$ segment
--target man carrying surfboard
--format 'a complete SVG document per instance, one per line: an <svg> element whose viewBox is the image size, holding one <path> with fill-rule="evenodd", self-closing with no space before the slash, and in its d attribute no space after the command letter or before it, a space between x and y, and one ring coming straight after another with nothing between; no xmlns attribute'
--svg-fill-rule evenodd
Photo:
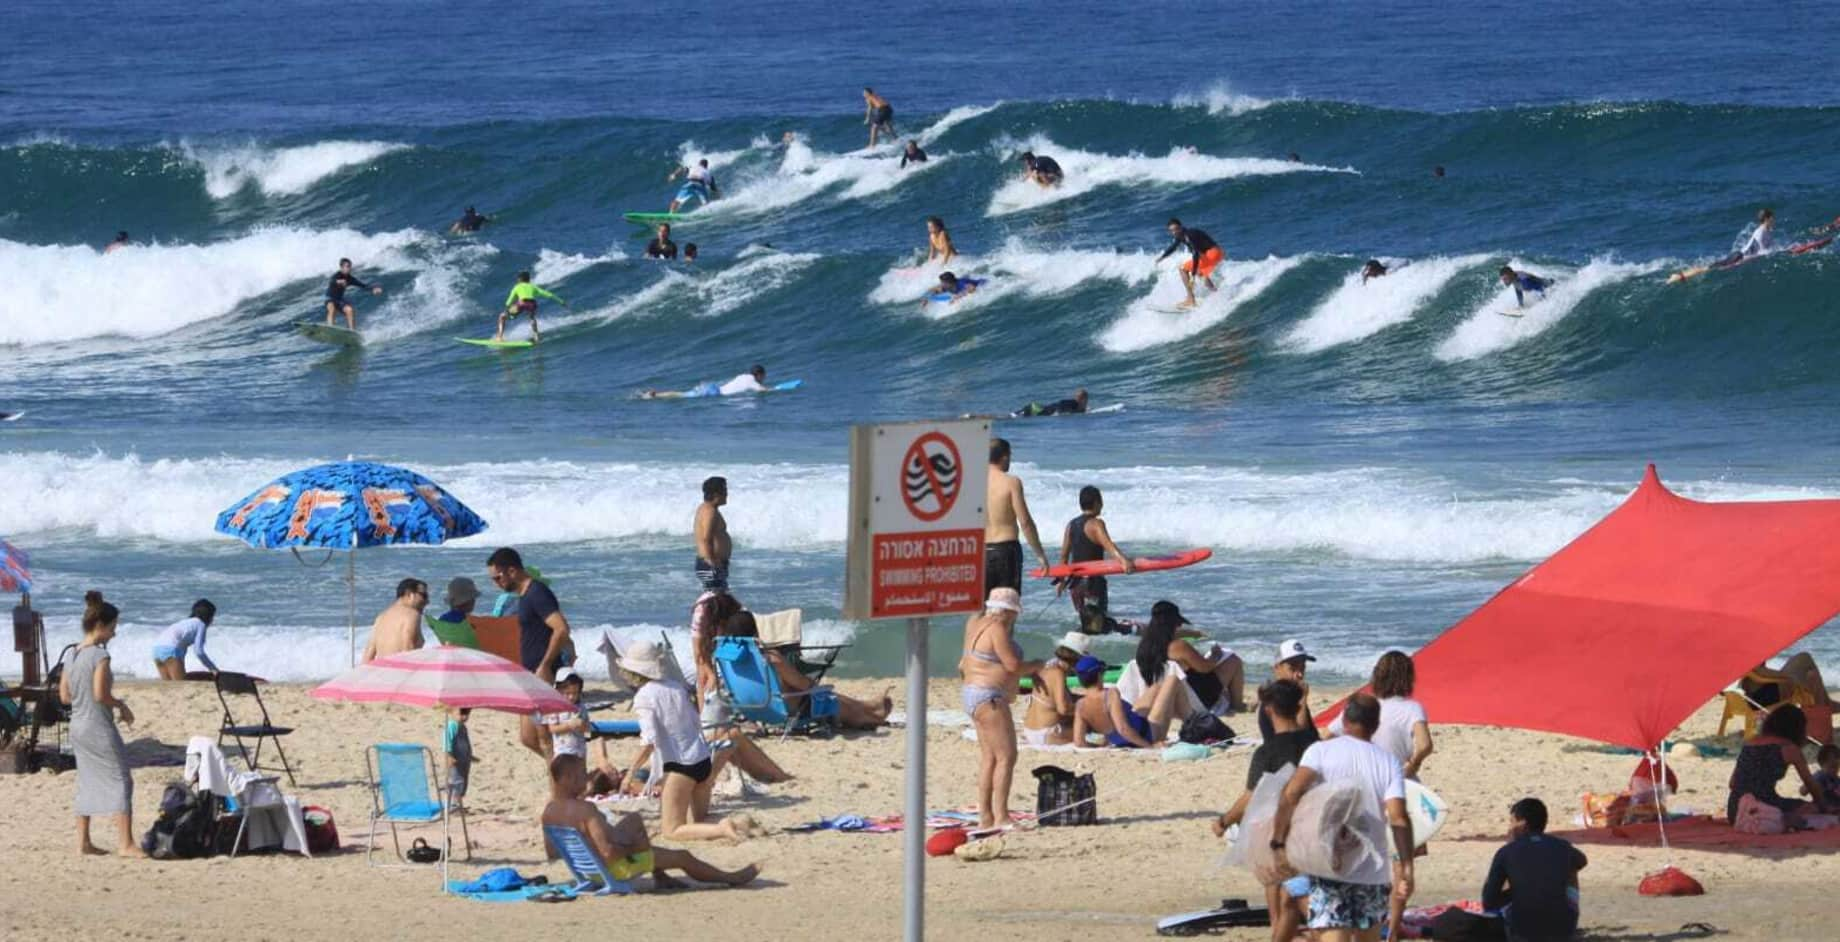
<svg viewBox="0 0 1840 942"><path fill-rule="evenodd" d="M345 292L349 286L370 291L372 295L382 295L383 287L370 285L358 279L352 272L353 262L348 258L340 258L338 270L331 278L325 293L326 325L333 327L335 312L342 310L346 321L346 329L355 331L355 307L345 299Z"/></svg>
<svg viewBox="0 0 1840 942"><path fill-rule="evenodd" d="M1047 556L1026 501L1022 479L1011 473L1011 444L1004 438L992 438L989 451L986 532L985 595L998 586L1021 591L1022 571L1022 538L1026 541L1044 570L1048 566Z"/></svg>
<svg viewBox="0 0 1840 942"><path fill-rule="evenodd" d="M862 92L865 104L865 112L864 123L870 127L868 147L875 147L881 135L892 138L896 136L893 120L894 111L888 101L866 85Z"/></svg>
<svg viewBox="0 0 1840 942"><path fill-rule="evenodd" d="M533 343L541 340L537 317L539 297L549 299L567 307L567 302L549 291L533 283L531 271L526 270L519 273L517 282L511 290L505 302L505 309L498 317L495 341L502 342L507 319L523 316L529 317L531 326Z"/></svg>
<svg viewBox="0 0 1840 942"><path fill-rule="evenodd" d="M1103 560L1108 555L1120 562L1122 574L1131 574L1135 569L1134 562L1113 542L1102 516L1103 500L1099 487L1087 485L1079 493L1080 515L1069 522L1064 533L1061 555L1061 564ZM1073 606L1080 619L1081 629L1088 634L1131 633L1130 629L1110 617L1108 613L1109 598L1106 577L1097 575L1057 580L1057 597L1063 590L1068 592Z"/></svg>
<svg viewBox="0 0 1840 942"><path fill-rule="evenodd" d="M1170 246L1156 259L1158 263L1185 246L1192 257L1179 268L1187 298L1179 307L1192 309L1196 304L1194 281L1198 277L1204 281L1210 290L1216 290L1210 274L1224 259L1224 252L1208 234L1196 228L1185 227L1179 219L1172 218L1168 221L1167 229L1173 240Z"/></svg>
<svg viewBox="0 0 1840 942"><path fill-rule="evenodd" d="M1277 680L1262 687L1258 693L1261 721L1272 726L1273 732L1265 736L1251 757L1245 790L1232 806L1212 823L1212 831L1217 838L1225 836L1229 828L1241 823L1260 780L1266 775L1297 764L1308 748L1320 739L1314 726L1304 727L1298 720L1305 694L1302 686L1290 680ZM1275 942L1293 942L1307 911L1307 900L1312 881L1306 875L1265 886L1265 893Z"/></svg>
<svg viewBox="0 0 1840 942"><path fill-rule="evenodd" d="M1504 286L1512 287L1517 299L1517 306L1526 307L1524 296L1526 292L1538 292L1543 300L1546 289L1551 286L1551 280L1526 272L1517 271L1510 266L1504 265L1499 271L1499 279Z"/></svg>
<svg viewBox="0 0 1840 942"><path fill-rule="evenodd" d="M679 189L669 206L668 212L674 214L692 198L697 199L700 204L707 204L713 198L720 196L720 191L706 158L699 160L695 167L679 166L667 178L667 183L674 181L682 175L686 180Z"/></svg>

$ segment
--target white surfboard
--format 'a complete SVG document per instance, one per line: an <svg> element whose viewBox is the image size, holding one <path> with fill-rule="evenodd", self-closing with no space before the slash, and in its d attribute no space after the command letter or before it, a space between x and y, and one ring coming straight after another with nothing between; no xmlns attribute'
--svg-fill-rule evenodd
<svg viewBox="0 0 1840 942"><path fill-rule="evenodd" d="M1422 847L1443 828L1449 816L1449 806L1437 793L1419 782L1408 779L1405 784L1405 799L1409 818L1412 824L1415 847ZM1389 846L1391 843L1391 832L1389 828Z"/></svg>

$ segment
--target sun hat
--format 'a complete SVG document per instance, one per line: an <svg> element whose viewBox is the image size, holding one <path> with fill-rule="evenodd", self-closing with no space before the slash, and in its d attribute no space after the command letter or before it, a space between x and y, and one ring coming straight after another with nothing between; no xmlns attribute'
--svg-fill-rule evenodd
<svg viewBox="0 0 1840 942"><path fill-rule="evenodd" d="M470 578L462 577L456 577L448 584L445 595L446 604L451 608L457 608L463 605L476 600L480 596L476 585Z"/></svg>
<svg viewBox="0 0 1840 942"><path fill-rule="evenodd" d="M1057 648L1064 648L1074 652L1079 655L1084 656L1088 654L1091 642L1091 636L1081 631L1070 631L1057 642Z"/></svg>
<svg viewBox="0 0 1840 942"><path fill-rule="evenodd" d="M647 640L640 640L630 644L619 658L620 665L623 669L652 680L662 680L665 673L662 650L657 643Z"/></svg>
<svg viewBox="0 0 1840 942"><path fill-rule="evenodd" d="M1022 610L1020 593L1015 589L1007 587L998 587L991 590L984 606L987 611L1000 610L1020 614Z"/></svg>

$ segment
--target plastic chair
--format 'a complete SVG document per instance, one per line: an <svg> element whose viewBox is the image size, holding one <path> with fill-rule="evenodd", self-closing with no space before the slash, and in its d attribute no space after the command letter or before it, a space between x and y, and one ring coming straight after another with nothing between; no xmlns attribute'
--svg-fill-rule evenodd
<svg viewBox="0 0 1840 942"><path fill-rule="evenodd" d="M581 832L574 828L557 825L543 825L545 836L577 879L571 889L597 896L632 894L633 888L630 883L617 878Z"/></svg>
<svg viewBox="0 0 1840 942"><path fill-rule="evenodd" d="M366 751L367 774L372 801L366 848L366 864L375 867L414 867L422 865L408 862L401 848L397 825L427 825L439 822L443 828L440 870L443 886L447 886L449 860L451 856L451 820L447 804L437 797L433 784L438 778L432 752L422 744L378 743ZM403 863L392 865L375 863L373 857L378 823L388 823L396 855ZM468 860L472 859L470 837L462 811L463 844Z"/></svg>
<svg viewBox="0 0 1840 942"><path fill-rule="evenodd" d="M259 692L257 682L246 674L231 672L220 672L215 675L214 684L223 709L223 715L216 743L221 748L226 735L235 739L247 766L252 771L284 771L291 786L298 786L281 745L280 737L290 734L293 728L274 726ZM247 696L253 698L262 718L259 724L245 724L237 722L228 699L233 696ZM264 767L259 764L263 739L271 740L282 764L279 768L272 766ZM256 739L256 752L251 755L244 741L245 737Z"/></svg>
<svg viewBox="0 0 1840 942"><path fill-rule="evenodd" d="M1749 681L1754 684L1777 686L1783 695L1779 695L1778 703L1769 707L1757 707L1749 694L1742 689L1729 689L1722 692L1723 710L1717 735L1725 735L1729 722L1735 718L1741 718L1743 723L1743 736L1747 739L1756 735L1760 728L1762 717L1775 707L1790 702L1806 710L1815 705L1812 695L1795 684L1779 678L1766 678L1749 671L1740 682Z"/></svg>
<svg viewBox="0 0 1840 942"><path fill-rule="evenodd" d="M782 736L811 727L834 729L839 718L839 704L830 686L816 686L805 692L787 692L782 689L778 675L755 639L726 636L718 638L714 655L720 681L727 694L731 709L743 719L771 728L782 728ZM800 701L796 707L789 705L789 700Z"/></svg>

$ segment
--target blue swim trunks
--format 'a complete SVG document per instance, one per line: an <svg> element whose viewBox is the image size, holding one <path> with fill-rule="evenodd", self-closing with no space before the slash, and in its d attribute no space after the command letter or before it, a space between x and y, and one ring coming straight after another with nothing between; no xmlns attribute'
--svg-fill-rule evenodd
<svg viewBox="0 0 1840 942"><path fill-rule="evenodd" d="M682 185L676 194L675 201L681 203L686 203L693 197L704 203L709 202L709 194L706 186L698 181L691 181Z"/></svg>

